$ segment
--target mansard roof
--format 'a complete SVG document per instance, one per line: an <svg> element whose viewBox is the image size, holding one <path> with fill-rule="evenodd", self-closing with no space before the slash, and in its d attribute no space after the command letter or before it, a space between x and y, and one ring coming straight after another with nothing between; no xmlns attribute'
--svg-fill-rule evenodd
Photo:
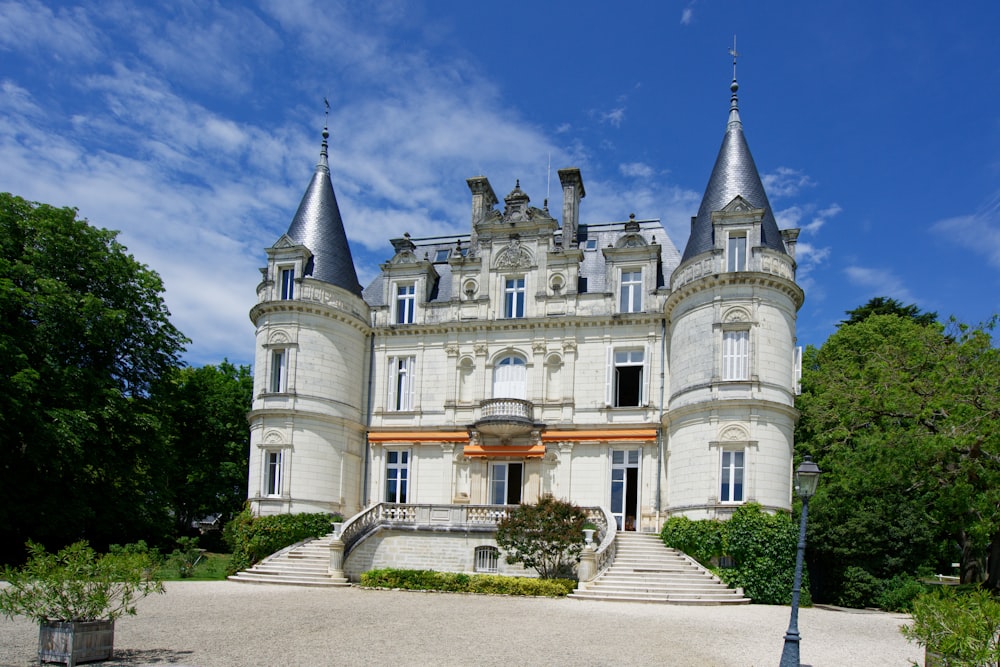
<svg viewBox="0 0 1000 667"><path fill-rule="evenodd" d="M711 216L713 212L722 210L739 195L755 208L765 209L761 232L763 245L782 253L786 252L773 212L744 135L742 123L739 115L737 93L738 85L735 78L730 86L732 92L729 118L725 135L697 215L692 224L691 233L683 255L684 261L715 248Z"/></svg>
<svg viewBox="0 0 1000 667"><path fill-rule="evenodd" d="M314 255L305 273L318 280L335 285L360 296L362 291L357 276L345 229L332 184L327 159L327 145L328 131L324 129L320 160L288 230L287 235L297 243L306 246Z"/></svg>

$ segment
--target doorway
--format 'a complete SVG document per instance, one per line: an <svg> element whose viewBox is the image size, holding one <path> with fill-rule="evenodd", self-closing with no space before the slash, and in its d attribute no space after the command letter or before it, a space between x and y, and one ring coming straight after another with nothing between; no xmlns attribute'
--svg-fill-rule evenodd
<svg viewBox="0 0 1000 667"><path fill-rule="evenodd" d="M613 450L611 460L611 487L610 491L611 503L611 512L615 519L618 530L633 531L637 530L639 503L639 470L641 454L641 449L632 450Z"/></svg>
<svg viewBox="0 0 1000 667"><path fill-rule="evenodd" d="M521 503L523 474L523 463L500 462L491 464L490 497L490 504L500 504L515 505Z"/></svg>

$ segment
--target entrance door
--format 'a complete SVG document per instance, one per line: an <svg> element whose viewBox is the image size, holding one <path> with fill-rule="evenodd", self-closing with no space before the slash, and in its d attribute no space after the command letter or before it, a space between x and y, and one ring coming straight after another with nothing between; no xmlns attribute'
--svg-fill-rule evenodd
<svg viewBox="0 0 1000 667"><path fill-rule="evenodd" d="M639 503L638 493L639 467L641 450L612 450L611 489L611 512L615 518L618 530L635 531L637 527L637 522Z"/></svg>
<svg viewBox="0 0 1000 667"><path fill-rule="evenodd" d="M492 463L491 468L491 489L490 500L491 504L520 504L523 473L523 463L503 463Z"/></svg>

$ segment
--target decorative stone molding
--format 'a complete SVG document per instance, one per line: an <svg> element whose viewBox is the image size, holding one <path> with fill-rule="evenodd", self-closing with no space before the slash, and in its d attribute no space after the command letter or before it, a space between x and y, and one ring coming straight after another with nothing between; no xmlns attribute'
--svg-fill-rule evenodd
<svg viewBox="0 0 1000 667"><path fill-rule="evenodd" d="M532 266L532 258L530 252L521 245L520 239L516 238L511 238L507 246L500 250L497 254L494 264L495 268L502 270L526 269Z"/></svg>

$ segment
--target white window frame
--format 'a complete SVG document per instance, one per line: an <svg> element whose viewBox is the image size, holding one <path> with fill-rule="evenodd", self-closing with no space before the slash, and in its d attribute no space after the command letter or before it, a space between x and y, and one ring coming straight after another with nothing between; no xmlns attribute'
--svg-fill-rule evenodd
<svg viewBox="0 0 1000 667"><path fill-rule="evenodd" d="M395 324L412 324L415 320L415 303L416 287L415 283L398 283L396 286L395 309L396 307L395 320Z"/></svg>
<svg viewBox="0 0 1000 667"><path fill-rule="evenodd" d="M650 349L648 344L641 346L625 346L616 348L611 346L607 347L606 384L605 404L611 407L641 407L646 405L648 401L647 393L650 374ZM641 367L639 382L639 396L637 405L621 405L619 399L620 393L618 369L624 367L632 368Z"/></svg>
<svg viewBox="0 0 1000 667"><path fill-rule="evenodd" d="M280 266L278 269L280 285L280 290L279 295L281 300L290 300L295 298L295 270L294 266Z"/></svg>
<svg viewBox="0 0 1000 667"><path fill-rule="evenodd" d="M281 497L283 490L283 486L284 476L283 472L284 460L284 454L283 450L277 449L265 449L262 453L262 495L266 497Z"/></svg>
<svg viewBox="0 0 1000 667"><path fill-rule="evenodd" d="M270 353L270 366L268 378L268 391L271 393L283 393L288 391L288 382L289 352L287 348L273 348Z"/></svg>
<svg viewBox="0 0 1000 667"><path fill-rule="evenodd" d="M642 312L643 304L643 270L640 268L636 269L622 269L620 272L620 288L619 311L623 313L637 313Z"/></svg>
<svg viewBox="0 0 1000 667"><path fill-rule="evenodd" d="M722 334L722 381L745 381L750 379L750 329L736 329L734 330L724 330Z"/></svg>
<svg viewBox="0 0 1000 667"><path fill-rule="evenodd" d="M802 360L803 348L800 346L796 346L793 351L793 390L795 395L801 395L802 364Z"/></svg>
<svg viewBox="0 0 1000 667"><path fill-rule="evenodd" d="M747 465L747 455L745 447L738 448L723 448L720 452L719 502L726 504L742 504L747 497Z"/></svg>
<svg viewBox="0 0 1000 667"><path fill-rule="evenodd" d="M527 364L524 358L515 354L508 354L499 360L494 367L493 391L492 398L507 398L526 399L527 393Z"/></svg>
<svg viewBox="0 0 1000 667"><path fill-rule="evenodd" d="M523 502L524 498L525 466L522 461L502 461L490 463L489 486L490 504L499 505L506 505L511 492L510 467L514 465L520 466L520 479L517 488L518 503ZM498 502L497 491L502 486L503 502ZM497 471L503 469L503 478L498 480Z"/></svg>
<svg viewBox="0 0 1000 667"><path fill-rule="evenodd" d="M747 271L748 245L748 235L746 231L732 231L727 234L727 246L726 250L727 266L727 272Z"/></svg>
<svg viewBox="0 0 1000 667"><path fill-rule="evenodd" d="M525 317L526 280L524 276L510 276L505 278L504 297L504 317L508 319L517 319Z"/></svg>
<svg viewBox="0 0 1000 667"><path fill-rule="evenodd" d="M389 356L388 361L388 381L387 386L388 390L387 405L389 411L414 411L415 399L416 369L416 358L412 356Z"/></svg>
<svg viewBox="0 0 1000 667"><path fill-rule="evenodd" d="M412 488L411 469L411 450L405 449L385 449L385 477L384 494L385 502L401 504L405 504L410 501ZM394 488L392 482L396 482Z"/></svg>

